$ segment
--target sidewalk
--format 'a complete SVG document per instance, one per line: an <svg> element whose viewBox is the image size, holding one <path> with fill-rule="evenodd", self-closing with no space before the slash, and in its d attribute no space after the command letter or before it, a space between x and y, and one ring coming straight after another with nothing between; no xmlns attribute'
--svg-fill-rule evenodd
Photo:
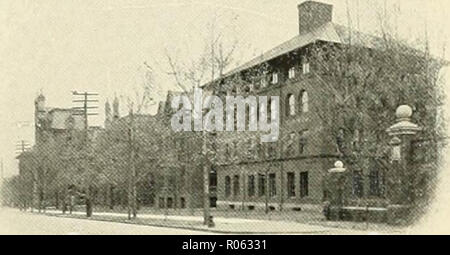
<svg viewBox="0 0 450 255"><path fill-rule="evenodd" d="M354 224L350 223L338 223L328 224L326 221L321 224L311 223L313 224L281 221L276 221L253 219L229 218L220 217L214 218L215 225L212 229L203 225L203 218L199 216L164 215L150 214L138 214L137 219L131 220L127 220L127 213L99 212L94 212L93 216L89 219L86 217L84 212L74 212L71 214L63 214L59 211L53 210L47 210L45 214L58 217L76 218L90 220L108 221L132 224L138 224L152 226L176 228L205 231L223 234L317 234L321 235L336 234L346 234L350 235L359 234L381 234L398 233L398 231L386 229L366 230L359 228L355 229Z"/></svg>

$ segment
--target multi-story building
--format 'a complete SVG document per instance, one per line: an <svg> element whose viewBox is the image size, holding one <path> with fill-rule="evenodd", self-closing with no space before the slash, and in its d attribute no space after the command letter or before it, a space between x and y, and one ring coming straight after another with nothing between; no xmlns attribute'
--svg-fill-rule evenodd
<svg viewBox="0 0 450 255"><path fill-rule="evenodd" d="M345 160L353 176L353 190L351 195L353 199L384 199L386 182L383 150L386 146L378 146L374 152L365 153L363 165L358 165L357 161L363 161L361 156L354 157L359 143L369 144L369 131L357 126L369 123L377 128L377 134L370 137L375 145L389 141L384 131L393 120L395 108L401 104L417 105L415 114L433 119L436 115L436 109L430 105L423 106L413 94L407 92L413 89L427 92L426 85L420 78L433 72L424 72L425 58L414 50L403 45L399 54L400 64L389 63L389 49L384 47L386 39L368 35L332 22L333 5L310 1L306 1L298 6L300 34L230 72L223 77L206 85L202 88L222 98L227 95L242 96L254 95L261 96L278 96L280 103L280 134L277 142L260 143L261 132L218 132L216 137L217 161L214 167L217 173L217 206L230 209L246 209L267 208L271 210L290 208L297 210L316 207L328 197L323 186L324 177L337 159ZM388 82L392 78L396 83L380 85L397 87L385 95L379 94L369 110L383 112L385 119L365 120L370 118L362 107L360 113L342 111L334 112L330 104L336 103L336 109L341 95L350 91L335 92L343 87L335 76L342 75L342 83L347 83L347 78L358 79L353 89L357 90L368 84L376 84L377 74ZM351 99L363 106L364 99L356 97ZM355 72L361 73L369 77L358 77ZM349 60L348 56L357 56L357 60ZM268 112L272 108L268 102ZM341 53L341 58L335 57Z"/></svg>

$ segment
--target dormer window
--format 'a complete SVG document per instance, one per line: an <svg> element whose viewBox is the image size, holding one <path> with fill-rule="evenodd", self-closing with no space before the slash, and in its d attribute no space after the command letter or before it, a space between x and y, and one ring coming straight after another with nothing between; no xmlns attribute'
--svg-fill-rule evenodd
<svg viewBox="0 0 450 255"><path fill-rule="evenodd" d="M310 72L310 63L306 61L304 61L304 63L302 65L303 74L309 74Z"/></svg>
<svg viewBox="0 0 450 255"><path fill-rule="evenodd" d="M261 80L261 87L263 88L267 86L267 81L265 77L264 76Z"/></svg>
<svg viewBox="0 0 450 255"><path fill-rule="evenodd" d="M288 78L291 79L295 78L295 67L291 67L288 72Z"/></svg>
<svg viewBox="0 0 450 255"><path fill-rule="evenodd" d="M272 84L277 84L278 82L278 72L277 74L276 72L272 74Z"/></svg>
<svg viewBox="0 0 450 255"><path fill-rule="evenodd" d="M236 87L233 87L231 93L232 96L235 96L238 92Z"/></svg>
<svg viewBox="0 0 450 255"><path fill-rule="evenodd" d="M250 93L251 89L249 85L248 85L244 87L244 91L246 94Z"/></svg>

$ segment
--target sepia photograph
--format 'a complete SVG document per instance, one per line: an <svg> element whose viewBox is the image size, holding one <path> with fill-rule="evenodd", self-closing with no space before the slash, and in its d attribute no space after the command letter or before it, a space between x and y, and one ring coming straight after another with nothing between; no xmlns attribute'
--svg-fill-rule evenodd
<svg viewBox="0 0 450 255"><path fill-rule="evenodd" d="M196 240L192 235L450 235L450 164L448 127L450 85L448 44L450 1L442 0L131 0L0 0L0 235L186 235L175 244L180 251L214 253L219 251L266 250L270 239L216 241L212 239Z"/></svg>

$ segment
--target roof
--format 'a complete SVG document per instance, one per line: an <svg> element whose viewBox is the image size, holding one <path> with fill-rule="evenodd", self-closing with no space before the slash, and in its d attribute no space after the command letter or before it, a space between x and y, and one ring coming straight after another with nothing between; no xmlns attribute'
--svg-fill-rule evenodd
<svg viewBox="0 0 450 255"><path fill-rule="evenodd" d="M383 38L352 30L347 27L331 22L329 22L310 32L298 35L255 58L240 66L230 71L223 76L226 77L266 62L273 59L318 41L332 42L335 43L359 46L376 49L381 49L383 46ZM207 86L212 83L212 81L202 86L203 87ZM409 49L413 48L408 47Z"/></svg>
<svg viewBox="0 0 450 255"><path fill-rule="evenodd" d="M340 37L335 28L335 24L331 23L328 23L323 25L317 29L311 32L300 35L298 35L255 58L233 70L227 73L225 76L231 75L265 62L270 60L312 43L320 40L339 43L343 42Z"/></svg>

